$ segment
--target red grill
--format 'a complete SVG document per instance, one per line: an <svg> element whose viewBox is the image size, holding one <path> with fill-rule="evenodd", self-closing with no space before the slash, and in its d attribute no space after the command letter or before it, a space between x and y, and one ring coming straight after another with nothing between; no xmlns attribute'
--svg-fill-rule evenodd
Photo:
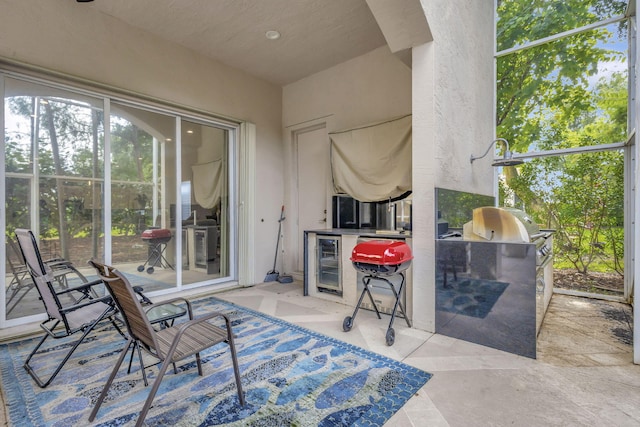
<svg viewBox="0 0 640 427"><path fill-rule="evenodd" d="M141 233L141 238L149 243L166 243L171 240L172 236L170 229L147 229Z"/></svg>
<svg viewBox="0 0 640 427"><path fill-rule="evenodd" d="M381 319L381 315L371 292L370 285L371 280L376 280L384 282L389 286L395 297L395 304L391 315L391 319L386 334L386 344L392 346L395 340L395 332L392 328L398 307L410 328L411 324L400 300L405 282L404 271L409 268L413 257L410 247L402 241L382 239L362 242L356 245L353 250L351 260L355 269L365 274L362 279L364 287L352 316L347 316L343 322L343 329L346 333L351 329L356 316L365 295L368 295L372 305L379 319ZM398 288L388 279L396 275L401 277L401 282Z"/></svg>
<svg viewBox="0 0 640 427"><path fill-rule="evenodd" d="M148 257L144 264L141 265L137 268L139 272L144 271L147 264L149 264L147 271L148 275L154 273L154 266L159 266L163 268L169 268L173 269L173 267L167 260L164 255L167 243L171 240L172 236L170 229L156 229L148 229L142 232L141 239L146 242L149 248L148 253Z"/></svg>
<svg viewBox="0 0 640 427"><path fill-rule="evenodd" d="M355 268L363 273L375 276L391 276L405 271L410 265L413 257L410 249L408 245L401 241L377 240L373 240L360 243L353 248L351 260Z"/></svg>

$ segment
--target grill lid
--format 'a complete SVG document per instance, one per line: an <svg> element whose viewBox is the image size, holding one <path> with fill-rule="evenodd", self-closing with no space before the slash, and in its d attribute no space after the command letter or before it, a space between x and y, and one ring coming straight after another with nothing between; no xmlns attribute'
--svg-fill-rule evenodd
<svg viewBox="0 0 640 427"><path fill-rule="evenodd" d="M386 239L379 240L372 240L359 243L354 247L350 260L355 263L361 263L379 265L399 265L413 259L410 247L405 242Z"/></svg>
<svg viewBox="0 0 640 427"><path fill-rule="evenodd" d="M171 238L172 235L170 230L168 229L147 229L142 232L141 237L143 239L149 240L150 239L160 239Z"/></svg>
<svg viewBox="0 0 640 427"><path fill-rule="evenodd" d="M536 236L540 234L540 229L530 216L523 211L514 208L498 207L481 207L473 210L473 220L463 225L463 240L479 240L513 242L531 242Z"/></svg>

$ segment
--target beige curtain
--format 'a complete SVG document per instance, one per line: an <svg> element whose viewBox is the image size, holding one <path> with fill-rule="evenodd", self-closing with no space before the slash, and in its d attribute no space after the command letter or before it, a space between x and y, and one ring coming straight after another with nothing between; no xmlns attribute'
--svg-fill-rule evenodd
<svg viewBox="0 0 640 427"><path fill-rule="evenodd" d="M360 201L367 202L381 201L398 197L411 190L412 164L412 115L362 127L343 131L330 133L331 145L331 163L334 191L339 194L347 194Z"/></svg>
<svg viewBox="0 0 640 427"><path fill-rule="evenodd" d="M206 209L210 209L216 206L221 197L222 181L221 177L222 173L222 159L207 163L194 165L192 166L193 178L193 187L195 202Z"/></svg>

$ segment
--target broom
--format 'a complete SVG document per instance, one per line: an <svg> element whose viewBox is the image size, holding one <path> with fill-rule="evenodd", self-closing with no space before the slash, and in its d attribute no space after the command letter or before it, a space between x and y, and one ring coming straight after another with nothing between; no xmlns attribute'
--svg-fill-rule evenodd
<svg viewBox="0 0 640 427"><path fill-rule="evenodd" d="M281 213L279 221L279 225L276 244L276 248L274 260L273 269L267 273L264 282L270 282L277 281L279 276L279 272L275 270L276 266L277 257L281 231L282 223L285 219L284 214L284 204L281 209Z"/></svg>

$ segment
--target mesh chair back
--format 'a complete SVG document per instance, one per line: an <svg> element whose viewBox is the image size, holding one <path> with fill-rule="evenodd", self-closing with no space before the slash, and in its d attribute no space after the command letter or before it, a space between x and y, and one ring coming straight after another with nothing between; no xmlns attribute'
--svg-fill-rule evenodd
<svg viewBox="0 0 640 427"><path fill-rule="evenodd" d="M51 268L43 263L37 244L35 237L31 231L26 229L16 229L15 232L22 255L23 256L28 270L36 286L44 304L48 315L53 319L64 320L60 312L60 304L56 297L53 287L54 276Z"/></svg>
<svg viewBox="0 0 640 427"><path fill-rule="evenodd" d="M9 269L14 277L15 281L22 283L29 275L24 258L15 240L11 236L7 235L7 239L8 245L6 252L6 258Z"/></svg>
<svg viewBox="0 0 640 427"><path fill-rule="evenodd" d="M12 266L18 269L26 263L22 254L15 240L11 236L7 235L7 243L11 251L7 250L7 258L10 262Z"/></svg>
<svg viewBox="0 0 640 427"><path fill-rule="evenodd" d="M118 308L123 318L129 333L133 339L137 339L156 352L158 348L155 332L143 308L127 278L115 269L98 262L92 260L88 262L101 273L101 277Z"/></svg>

